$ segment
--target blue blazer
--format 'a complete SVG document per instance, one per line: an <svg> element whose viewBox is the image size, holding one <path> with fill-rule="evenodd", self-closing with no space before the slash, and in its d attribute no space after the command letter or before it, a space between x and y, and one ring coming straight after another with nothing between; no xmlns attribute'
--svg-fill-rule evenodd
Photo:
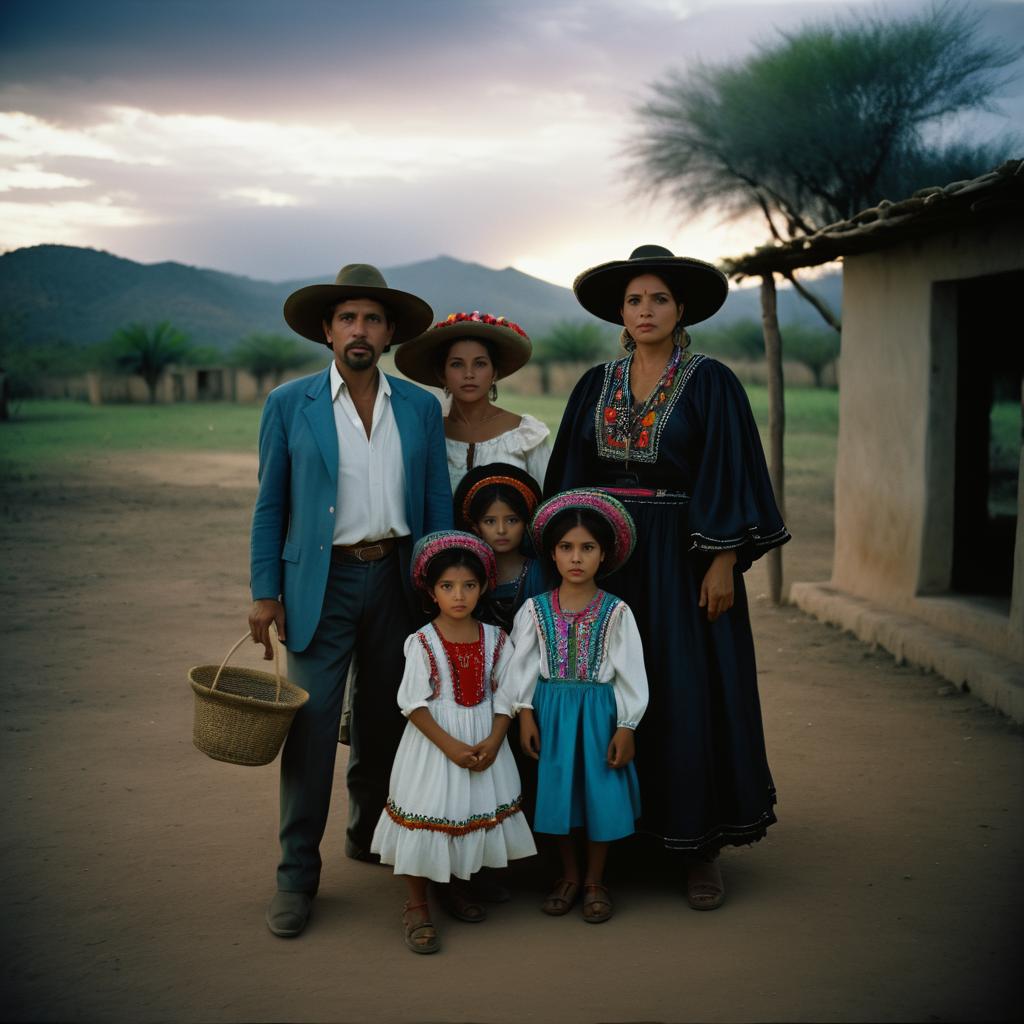
<svg viewBox="0 0 1024 1024"><path fill-rule="evenodd" d="M330 390L328 370L284 384L270 392L261 415L259 434L259 488L253 516L251 539L251 589L253 599L280 598L285 606L287 647L297 653L308 647L320 620L330 562L337 499L338 439ZM424 389L389 375L392 408L400 437L406 484L406 514L414 542L428 532L452 528L452 500L441 411L437 400Z"/></svg>

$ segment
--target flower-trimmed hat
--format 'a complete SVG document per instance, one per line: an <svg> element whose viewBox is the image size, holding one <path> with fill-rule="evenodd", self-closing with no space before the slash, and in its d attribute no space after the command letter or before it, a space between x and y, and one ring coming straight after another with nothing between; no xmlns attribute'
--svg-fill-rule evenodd
<svg viewBox="0 0 1024 1024"><path fill-rule="evenodd" d="M461 549L469 552L479 559L484 568L488 587L493 589L497 584L497 576L495 556L491 548L476 535L456 530L444 530L427 534L418 541L413 550L411 568L411 577L414 587L424 592L430 592L426 581L429 564L438 554L448 550Z"/></svg>
<svg viewBox="0 0 1024 1024"><path fill-rule="evenodd" d="M306 286L292 293L285 301L283 310L284 318L293 331L310 340L326 344L323 325L323 315L329 306L349 299L366 298L380 302L390 314L396 327L390 344L396 345L415 337L424 331L433 318L433 310L425 301L410 293L388 287L382 274L377 268L367 264L349 264L340 269L333 284L319 284Z"/></svg>
<svg viewBox="0 0 1024 1024"><path fill-rule="evenodd" d="M473 468L462 479L454 492L454 508L456 523L462 528L467 530L471 529L470 509L474 500L481 490L495 484L502 485L512 489L521 496L525 504L528 516L532 516L541 499L541 489L536 480L528 473L518 467L505 463L491 463Z"/></svg>
<svg viewBox="0 0 1024 1024"><path fill-rule="evenodd" d="M545 501L537 510L531 524L531 537L537 552L543 552L547 550L544 540L545 531L558 514L568 509L589 510L604 518L611 528L614 538L614 551L606 552L599 575L606 575L622 567L631 555L636 544L636 529L631 515L622 503L604 491L592 488L581 488L563 492Z"/></svg>
<svg viewBox="0 0 1024 1024"><path fill-rule="evenodd" d="M643 274L655 274L664 280L683 304L682 325L691 325L707 319L721 308L728 294L728 281L725 275L711 264L692 258L674 256L669 249L656 245L643 245L634 250L628 259L603 263L582 272L574 281L573 290L581 305L597 317L619 325L623 324L621 311L627 286L632 279Z"/></svg>
<svg viewBox="0 0 1024 1024"><path fill-rule="evenodd" d="M528 336L521 326L503 317L474 311L451 313L446 319L435 324L394 353L396 366L406 376L419 383L434 387L441 385L436 362L438 353L459 340L486 341L495 351L495 367L497 379L509 376L525 365L532 353L532 345Z"/></svg>

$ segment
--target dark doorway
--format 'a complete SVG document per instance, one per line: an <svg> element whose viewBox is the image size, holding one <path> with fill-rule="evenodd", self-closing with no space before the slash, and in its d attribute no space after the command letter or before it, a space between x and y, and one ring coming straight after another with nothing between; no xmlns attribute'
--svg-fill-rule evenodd
<svg viewBox="0 0 1024 1024"><path fill-rule="evenodd" d="M1024 270L960 282L958 286L958 360L952 589L959 592L1009 598L1012 590L1022 426L1022 378L1024 374L1024 337L1019 318L1020 295L1024 294Z"/></svg>
<svg viewBox="0 0 1024 1024"><path fill-rule="evenodd" d="M224 398L224 375L222 370L198 370L197 375L197 399L202 400L220 400Z"/></svg>

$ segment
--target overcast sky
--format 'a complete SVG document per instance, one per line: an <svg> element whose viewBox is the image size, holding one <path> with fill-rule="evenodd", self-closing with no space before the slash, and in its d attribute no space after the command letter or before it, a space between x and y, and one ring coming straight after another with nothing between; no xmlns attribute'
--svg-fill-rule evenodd
<svg viewBox="0 0 1024 1024"><path fill-rule="evenodd" d="M697 0L312 0L4 0L0 7L0 250L46 242L93 246L145 262L169 259L273 280L322 277L347 261L366 261L386 266L446 254L500 268L509 265L566 286L578 271L650 240L710 260L748 250L766 235L759 222L683 221L676 210L634 195L621 155L647 84L670 69L740 58L782 30L860 10L897 15L922 8L921 0L883 4L857 2L708 2ZM1024 124L1023 75L1003 96L1001 113L980 115L970 127L982 139ZM1012 43L1024 43L1024 3L975 3L986 29Z"/></svg>

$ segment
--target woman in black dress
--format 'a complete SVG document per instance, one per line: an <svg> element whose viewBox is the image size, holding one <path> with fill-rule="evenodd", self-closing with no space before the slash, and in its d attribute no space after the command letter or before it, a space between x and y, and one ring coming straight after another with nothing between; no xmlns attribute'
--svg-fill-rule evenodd
<svg viewBox="0 0 1024 1024"><path fill-rule="evenodd" d="M721 905L724 892L716 857L722 847L758 841L774 821L775 792L766 758L747 599L742 574L760 554L790 539L775 503L758 433L744 389L731 371L716 360L691 352L685 326L708 318L723 305L729 286L715 267L648 244L627 259L603 264L581 273L573 287L580 304L599 318L622 325L626 357L587 371L571 394L555 443L545 485L546 494L581 486L604 487L625 503L637 523L638 547L627 567L606 579L604 588L626 601L638 619L651 693L649 710L637 734L637 766L642 796L641 830L659 836L666 847L686 854L688 900L694 909L709 910Z"/></svg>

